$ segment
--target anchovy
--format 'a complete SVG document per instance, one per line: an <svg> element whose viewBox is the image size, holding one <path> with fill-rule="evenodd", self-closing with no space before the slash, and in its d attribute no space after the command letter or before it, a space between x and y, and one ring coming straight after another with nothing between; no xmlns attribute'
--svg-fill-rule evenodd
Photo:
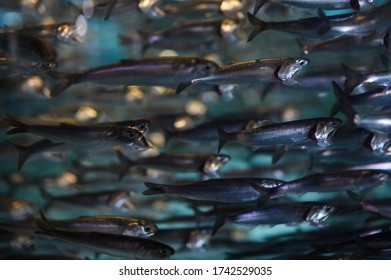
<svg viewBox="0 0 391 280"><path fill-rule="evenodd" d="M288 85L293 85L298 83L296 77L299 73L309 63L309 59L298 57L283 57L279 58L275 58L261 59L243 62L234 63L226 65L220 68L212 74L203 77L195 78L186 82L181 83L178 87L176 93L179 93L189 86L193 84L229 85L248 84L260 84L274 82L282 83Z"/></svg>
<svg viewBox="0 0 391 280"><path fill-rule="evenodd" d="M34 217L38 210L38 206L33 202L25 200L17 199L13 199L4 196L0 196L0 217L5 220L11 219L14 220L25 220Z"/></svg>
<svg viewBox="0 0 391 280"><path fill-rule="evenodd" d="M284 183L272 190L273 192L272 197L282 196L288 194L300 194L312 192L334 192L350 190L373 188L382 184L389 179L390 175L387 171L381 170L369 170L357 170L336 172L315 174Z"/></svg>
<svg viewBox="0 0 391 280"><path fill-rule="evenodd" d="M131 150L138 149L144 145L137 144L141 141L143 141L143 134L137 127L133 126L134 122L120 122L91 124L87 125L80 123L60 123L45 121L41 121L38 119L26 119L26 121L20 120L8 114L3 120L10 125L15 126L6 133L8 134L25 133L32 133L49 139L54 142L68 144L76 148L112 147L113 146L120 145ZM142 129L144 132L146 123L142 120Z"/></svg>
<svg viewBox="0 0 391 280"><path fill-rule="evenodd" d="M389 16L391 9L391 3L388 3L379 7L376 7L367 11L350 13L331 16L325 16L322 11L319 17L312 17L296 20L264 22L248 12L247 14L249 22L253 25L254 29L247 39L250 41L260 33L265 30L270 29L285 32L297 35L301 37L316 39L323 38L332 38L344 35L355 36L368 36L377 31L382 31L388 28L391 24L391 19Z"/></svg>
<svg viewBox="0 0 391 280"><path fill-rule="evenodd" d="M41 211L41 219L49 226L54 229L65 231L88 232L95 232L115 234L138 237L149 237L154 235L157 230L157 226L153 223L145 220L122 216L82 216L73 219L59 220L48 220Z"/></svg>
<svg viewBox="0 0 391 280"><path fill-rule="evenodd" d="M332 136L335 132L337 128L341 125L342 121L335 118L315 118L313 119L306 119L293 121L282 123L276 123L266 124L258 128L236 132L227 132L220 128L219 131L220 139L218 151L220 151L226 142L232 142L239 143L243 145L256 148L261 146L270 145L287 145L302 142L307 140L311 140L321 145L330 145Z"/></svg>
<svg viewBox="0 0 391 280"><path fill-rule="evenodd" d="M139 30L138 32L142 40L143 50L144 51L151 47L159 49L167 49L182 50L198 48L201 46L206 46L224 40L231 42L238 41L239 39L235 33L238 29L238 22L231 19L203 19L201 20L185 21L168 28L159 30L149 33ZM123 43L129 40L126 36L119 36Z"/></svg>
<svg viewBox="0 0 391 280"><path fill-rule="evenodd" d="M44 221L39 221L38 224L41 230L38 233L56 238L77 244L79 246L93 250L99 253L104 253L110 255L127 259L160 259L167 258L176 252L169 246L153 240L130 236L105 233L91 232L79 232L58 230L52 227Z"/></svg>
<svg viewBox="0 0 391 280"><path fill-rule="evenodd" d="M351 191L347 191L348 194L351 199L355 201L358 201L364 211L367 211L380 214L381 215L388 218L391 218L391 199L379 201L371 201L367 199L362 197L355 193Z"/></svg>
<svg viewBox="0 0 391 280"><path fill-rule="evenodd" d="M51 95L56 96L70 86L75 84L87 82L110 85L128 85L151 86L160 86L175 87L181 82L207 75L214 72L219 66L215 63L206 59L195 57L152 57L137 60L129 59L115 63L84 70L80 72L72 74L67 74L56 72L50 73L53 77L64 80L51 90Z"/></svg>
<svg viewBox="0 0 391 280"><path fill-rule="evenodd" d="M295 224L305 221L313 226L322 227L327 226L324 222L335 210L336 208L330 205L313 202L306 202L304 203L293 203L289 204L272 205L248 212L230 215L225 214L225 215L217 218L214 228L214 233L222 226L226 223L234 223L252 225L258 226L259 225Z"/></svg>
<svg viewBox="0 0 391 280"><path fill-rule="evenodd" d="M183 185L179 185L157 184L148 182L144 183L148 190L143 192L144 195L171 194L195 200L209 201L229 203L237 203L256 202L260 205L270 197L270 189L276 188L283 183L283 181L274 179L252 178L231 178L229 179L212 179L204 181L195 182Z"/></svg>
<svg viewBox="0 0 391 280"><path fill-rule="evenodd" d="M219 177L217 172L223 165L229 161L230 157L223 154L210 154L178 153L163 153L154 157L150 157L134 159L130 159L124 156L122 153L118 152L117 154L123 164L129 168L133 166L148 168L171 172L199 172L211 177Z"/></svg>

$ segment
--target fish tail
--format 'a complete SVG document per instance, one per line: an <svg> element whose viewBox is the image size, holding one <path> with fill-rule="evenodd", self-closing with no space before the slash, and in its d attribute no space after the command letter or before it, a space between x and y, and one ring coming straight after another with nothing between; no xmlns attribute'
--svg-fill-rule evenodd
<svg viewBox="0 0 391 280"><path fill-rule="evenodd" d="M165 192L162 184L158 184L147 182L144 183L144 185L149 189L145 191L142 193L145 195L151 195L164 194Z"/></svg>
<svg viewBox="0 0 391 280"><path fill-rule="evenodd" d="M147 50L149 46L149 38L150 34L149 33L142 30L137 30L137 34L140 36L142 44L142 53L144 54Z"/></svg>
<svg viewBox="0 0 391 280"><path fill-rule="evenodd" d="M175 92L175 94L179 94L180 93L190 86L192 83L192 81L185 81L187 82L183 82L179 84Z"/></svg>
<svg viewBox="0 0 391 280"><path fill-rule="evenodd" d="M74 83L75 83L73 78L72 75L70 75L60 72L55 71L51 71L49 72L48 72L51 77L57 80L63 80L56 85L52 88L50 92L50 96L53 97L58 95L69 87Z"/></svg>
<svg viewBox="0 0 391 280"><path fill-rule="evenodd" d="M348 93L350 93L355 88L361 84L362 80L362 75L353 70L344 64L343 63L341 64L342 70L343 72L346 77L346 82L345 87Z"/></svg>
<svg viewBox="0 0 391 280"><path fill-rule="evenodd" d="M222 148L225 144L227 141L229 137L228 133L218 124L217 126L219 137L219 141L217 154L218 152L219 154Z"/></svg>
<svg viewBox="0 0 391 280"><path fill-rule="evenodd" d="M17 145L17 144L10 141L6 141L6 142L14 147L18 154L18 158L17 171L20 171L22 167L26 160L30 157L31 153L29 149L28 150L28 146L23 146Z"/></svg>
<svg viewBox="0 0 391 280"><path fill-rule="evenodd" d="M124 179L123 178L126 174L129 168L134 162L132 161L124 155L121 151L117 151L117 158L119 159L120 163L120 170L118 175L120 180Z"/></svg>
<svg viewBox="0 0 391 280"><path fill-rule="evenodd" d="M248 12L247 11L247 16L249 21L252 26L253 24L254 29L249 36L247 40L247 42L249 42L255 38L258 34L267 29L267 23L257 18L252 14Z"/></svg>
<svg viewBox="0 0 391 280"><path fill-rule="evenodd" d="M27 130L26 130L28 126L27 124L19 120L15 117L8 113L6 113L6 115L3 119L3 121L12 126L14 126L15 127L11 129L5 134L9 135L27 132Z"/></svg>
<svg viewBox="0 0 391 280"><path fill-rule="evenodd" d="M257 14L257 13L262 7L265 3L263 0L257 0L255 4L253 15L254 13L254 15Z"/></svg>
<svg viewBox="0 0 391 280"><path fill-rule="evenodd" d="M349 118L352 119L356 116L356 113L349 101L346 94L338 85L334 80L332 83L334 93L337 99L341 112Z"/></svg>

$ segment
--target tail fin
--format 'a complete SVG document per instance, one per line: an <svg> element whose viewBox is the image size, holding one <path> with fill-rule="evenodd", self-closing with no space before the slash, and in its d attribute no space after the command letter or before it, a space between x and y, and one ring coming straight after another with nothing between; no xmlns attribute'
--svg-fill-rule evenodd
<svg viewBox="0 0 391 280"><path fill-rule="evenodd" d="M192 84L192 81L185 81L187 82L183 82L179 84L175 92L175 94L179 94L180 93L187 88Z"/></svg>
<svg viewBox="0 0 391 280"><path fill-rule="evenodd" d="M257 18L253 15L248 12L247 11L247 16L249 21L252 26L253 24L254 29L247 39L247 42L249 42L255 38L258 34L267 29L267 23Z"/></svg>
<svg viewBox="0 0 391 280"><path fill-rule="evenodd" d="M44 223L47 223L48 221L47 217L45 215L41 209L39 211L41 219Z"/></svg>
<svg viewBox="0 0 391 280"><path fill-rule="evenodd" d="M354 192L349 190L346 191L346 192L351 199L353 200L361 203L365 201L366 199L360 196Z"/></svg>
<svg viewBox="0 0 391 280"><path fill-rule="evenodd" d="M163 190L163 186L165 185L152 183L148 182L145 182L144 185L149 189L143 192L144 195L152 195L163 194L166 192Z"/></svg>
<svg viewBox="0 0 391 280"><path fill-rule="evenodd" d="M53 71L49 71L51 72L48 72L51 77L55 79L59 79L63 81L61 81L55 86L54 86L50 92L50 96L52 97L56 96L72 85L73 83L71 76L71 75L66 74L61 72Z"/></svg>
<svg viewBox="0 0 391 280"><path fill-rule="evenodd" d="M7 113L5 117L3 119L6 123L12 126L14 126L15 127L11 129L5 134L9 135L14 134L27 132L26 128L27 128L28 125L25 123L19 120L15 117Z"/></svg>
<svg viewBox="0 0 391 280"><path fill-rule="evenodd" d="M346 94L343 91L334 80L332 83L334 93L336 96L338 104L339 102L339 107L343 114L347 116L348 118L353 119L356 114L356 112L351 105L348 99Z"/></svg>
<svg viewBox="0 0 391 280"><path fill-rule="evenodd" d="M30 157L31 153L30 149L29 151L29 146L21 146L9 141L5 141L9 144L13 146L18 153L18 160L17 171L20 171L22 167L26 160Z"/></svg>
<svg viewBox="0 0 391 280"><path fill-rule="evenodd" d="M343 72L346 77L347 78L345 87L347 92L348 93L352 92L355 88L361 84L362 80L362 75L353 70L344 64L343 63L341 64L342 70Z"/></svg>
<svg viewBox="0 0 391 280"><path fill-rule="evenodd" d="M228 134L218 123L217 126L219 136L219 140L218 149L217 153L220 153L221 150L223 146L224 146L228 139Z"/></svg>
<svg viewBox="0 0 391 280"><path fill-rule="evenodd" d="M256 1L253 14L256 15L254 14L258 14L257 13L265 3L264 2L263 0L256 0Z"/></svg>

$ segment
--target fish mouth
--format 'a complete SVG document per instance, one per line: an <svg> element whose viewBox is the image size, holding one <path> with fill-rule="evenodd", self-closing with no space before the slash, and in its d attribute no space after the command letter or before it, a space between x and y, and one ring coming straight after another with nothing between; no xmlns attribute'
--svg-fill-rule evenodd
<svg viewBox="0 0 391 280"><path fill-rule="evenodd" d="M331 121L327 121L325 122L320 122L316 127L315 133L314 136L316 141L319 146L323 147L327 147L331 145L332 145L332 140L333 136L339 127L341 125L337 122Z"/></svg>
<svg viewBox="0 0 391 280"><path fill-rule="evenodd" d="M305 218L306 221L311 225L319 227L323 227L326 226L325 221L336 209L335 207L328 205L325 205L321 206L312 206Z"/></svg>
<svg viewBox="0 0 391 280"><path fill-rule="evenodd" d="M203 171L207 174L214 174L226 163L230 160L230 157L226 155L219 155L217 156L213 156L207 159L204 165Z"/></svg>
<svg viewBox="0 0 391 280"><path fill-rule="evenodd" d="M278 78L284 83L282 84L291 85L295 85L300 83L294 78L305 68L305 66L309 64L309 60L305 58L298 58L293 61L293 62L290 60L283 63L278 71Z"/></svg>
<svg viewBox="0 0 391 280"><path fill-rule="evenodd" d="M384 134L374 134L371 138L370 143L370 147L372 151L381 154L386 155L390 155L391 153L391 139L388 135Z"/></svg>

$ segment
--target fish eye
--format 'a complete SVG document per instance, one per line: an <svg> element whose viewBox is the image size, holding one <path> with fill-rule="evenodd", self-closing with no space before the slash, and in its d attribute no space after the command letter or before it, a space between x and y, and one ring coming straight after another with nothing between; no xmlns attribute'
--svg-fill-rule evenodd
<svg viewBox="0 0 391 280"><path fill-rule="evenodd" d="M43 64L44 68L48 69L52 69L56 67L56 63L47 61L43 62Z"/></svg>
<svg viewBox="0 0 391 280"><path fill-rule="evenodd" d="M307 63L307 61L303 59L299 59L298 62L299 65L301 66L305 66Z"/></svg>
<svg viewBox="0 0 391 280"><path fill-rule="evenodd" d="M144 131L146 129L146 125L143 123L141 123L137 126L140 131Z"/></svg>
<svg viewBox="0 0 391 280"><path fill-rule="evenodd" d="M152 227L148 226L144 226L144 231L147 233L151 233L152 231Z"/></svg>
<svg viewBox="0 0 391 280"><path fill-rule="evenodd" d="M163 256L169 256L170 255L170 251L164 248L163 248L159 250L159 253Z"/></svg>

